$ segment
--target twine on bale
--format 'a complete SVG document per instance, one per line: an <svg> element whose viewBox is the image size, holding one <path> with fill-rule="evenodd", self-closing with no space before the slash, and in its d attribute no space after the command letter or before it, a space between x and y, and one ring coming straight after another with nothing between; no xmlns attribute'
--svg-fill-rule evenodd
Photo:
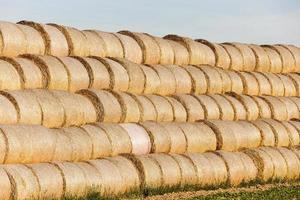
<svg viewBox="0 0 300 200"><path fill-rule="evenodd" d="M96 32L87 30L83 30L82 33L85 35L86 39L86 44L89 56L94 56L105 57L106 55L106 48L104 40L100 37L99 36Z"/></svg>
<svg viewBox="0 0 300 200"><path fill-rule="evenodd" d="M171 46L173 50L174 54L174 64L179 65L188 65L189 63L189 53L186 47L181 44L171 40L166 40Z"/></svg>
<svg viewBox="0 0 300 200"><path fill-rule="evenodd" d="M205 117L205 119L220 119L220 112L219 107L216 102L211 96L205 95L195 95L194 97L197 99L203 108Z"/></svg>
<svg viewBox="0 0 300 200"><path fill-rule="evenodd" d="M190 74L189 74L185 68L175 65L168 65L167 67L170 69L174 76L176 83L176 89L175 93L179 94L190 93L191 93L192 87L192 82Z"/></svg>
<svg viewBox="0 0 300 200"><path fill-rule="evenodd" d="M243 69L243 65L244 65L243 61L243 57L241 53L236 47L231 45L227 43L222 43L224 44L220 44L226 51L230 57L231 62L230 63L230 67L229 69L238 71L242 71Z"/></svg>
<svg viewBox="0 0 300 200"><path fill-rule="evenodd" d="M248 44L248 47L250 47L254 54L256 59L255 71L262 72L269 72L271 67L270 65L271 65L269 57L266 51L261 46L253 44Z"/></svg>
<svg viewBox="0 0 300 200"><path fill-rule="evenodd" d="M23 88L24 86L24 79L22 75L22 70L18 64L19 63L14 62L14 60L8 57L0 57L0 64L2 73L0 75L0 89L3 90L19 90Z"/></svg>
<svg viewBox="0 0 300 200"><path fill-rule="evenodd" d="M277 51L273 49L271 45L266 45L268 46L262 46L265 51L266 52L268 57L269 57L270 67L268 71L274 73L281 73L283 70L283 64L280 55Z"/></svg>
<svg viewBox="0 0 300 200"><path fill-rule="evenodd" d="M172 107L174 117L173 121L176 122L183 122L187 121L187 113L185 108L184 107L179 101L172 97L168 97L168 95L166 98L171 105Z"/></svg>
<svg viewBox="0 0 300 200"><path fill-rule="evenodd" d="M197 67L189 65L185 67L186 71L188 72L191 77L192 82L192 86L191 93L198 94L205 94L208 90L208 84L206 80L205 75L202 71L197 68Z"/></svg>
<svg viewBox="0 0 300 200"><path fill-rule="evenodd" d="M241 54L243 59L243 68L241 68L245 71L254 71L256 66L256 58L254 53L248 45L246 44L234 42L232 43L228 43L228 44L233 46L237 48Z"/></svg>
<svg viewBox="0 0 300 200"><path fill-rule="evenodd" d="M170 64L174 64L174 52L172 47L170 43L166 40L162 38L150 35L151 34L144 33L147 35L153 38L159 47L160 51L160 60L159 64L164 64L162 65Z"/></svg>
<svg viewBox="0 0 300 200"><path fill-rule="evenodd" d="M256 72L250 72L255 78L258 84L259 88L259 95L271 95L272 93L272 86L266 74L265 76L264 73Z"/></svg>
<svg viewBox="0 0 300 200"><path fill-rule="evenodd" d="M243 83L244 89L243 94L252 95L259 95L259 84L257 80L251 73L245 72L237 72L241 79Z"/></svg>
<svg viewBox="0 0 300 200"><path fill-rule="evenodd" d="M175 77L176 78L174 74L170 68L162 65L153 65L155 66L150 66L157 74L160 80L160 84L157 89L156 93L162 95L166 95L175 94L177 87L176 89L177 84L176 81Z"/></svg>
<svg viewBox="0 0 300 200"><path fill-rule="evenodd" d="M161 124L167 131L170 138L171 142L170 152L175 153L185 153L187 149L187 143L185 135L183 131L178 124L179 123L161 123Z"/></svg>
<svg viewBox="0 0 300 200"><path fill-rule="evenodd" d="M265 118L267 119L272 118L272 111L268 103L262 98L258 96L253 96L253 100L257 103L259 110L259 118Z"/></svg>
<svg viewBox="0 0 300 200"><path fill-rule="evenodd" d="M174 121L174 115L172 106L169 101L168 101L166 97L158 95L147 95L144 97L147 97L153 104L156 110L157 116L156 120L159 122L167 122Z"/></svg>

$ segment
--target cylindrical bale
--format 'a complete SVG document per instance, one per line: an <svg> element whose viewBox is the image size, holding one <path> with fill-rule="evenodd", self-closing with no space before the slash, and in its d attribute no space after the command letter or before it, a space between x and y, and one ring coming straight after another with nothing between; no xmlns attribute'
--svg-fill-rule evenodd
<svg viewBox="0 0 300 200"><path fill-rule="evenodd" d="M228 74L227 71L219 68L214 68L217 70L221 77L222 81L222 93L231 92L232 89L232 85L231 78Z"/></svg>
<svg viewBox="0 0 300 200"><path fill-rule="evenodd" d="M155 40L150 36L146 34L134 32L126 31L121 31L118 33L126 35L133 38L139 45L140 46L143 53L143 56L142 63L151 64L158 64L160 60L160 49Z"/></svg>
<svg viewBox="0 0 300 200"><path fill-rule="evenodd" d="M113 156L124 153L131 153L132 151L132 143L129 135L127 131L119 125L114 123L96 123L95 125L99 127L104 130L111 144L112 152L111 156Z"/></svg>
<svg viewBox="0 0 300 200"><path fill-rule="evenodd" d="M36 164L31 164L27 165L32 171L36 177L38 181L40 189L38 194L39 198L60 198L63 196L64 192L64 180L62 176L61 171L55 166L50 163L38 163Z"/></svg>
<svg viewBox="0 0 300 200"><path fill-rule="evenodd" d="M87 124L81 127L82 128L88 134L91 139L93 146L92 154L91 159L94 159L103 157L107 157L111 155L112 153L112 145L110 140L105 131L101 128L91 124Z"/></svg>
<svg viewBox="0 0 300 200"><path fill-rule="evenodd" d="M237 153L242 161L243 165L245 169L245 174L244 181L242 182L247 183L253 181L257 179L258 171L258 170L255 165L253 161L248 155L243 152L237 152Z"/></svg>
<svg viewBox="0 0 300 200"><path fill-rule="evenodd" d="M105 57L106 55L106 48L104 40L100 37L99 36L96 32L87 30L83 30L82 33L85 35L86 39L87 47L88 51L88 55L93 56Z"/></svg>
<svg viewBox="0 0 300 200"><path fill-rule="evenodd" d="M211 96L205 95L195 95L195 97L200 103L203 108L205 117L205 119L220 119L220 112L219 107L216 102Z"/></svg>
<svg viewBox="0 0 300 200"><path fill-rule="evenodd" d="M284 103L286 108L287 114L287 118L288 120L293 119L298 119L299 117L299 111L296 103L289 98L287 97L278 97L278 99Z"/></svg>
<svg viewBox="0 0 300 200"><path fill-rule="evenodd" d="M93 104L96 110L97 116L97 121L104 122L120 122L122 115L122 111L121 106L119 102L116 97L112 96L114 95L108 91L102 90L82 90L78 92L80 93L79 94L83 95L88 98Z"/></svg>
<svg viewBox="0 0 300 200"><path fill-rule="evenodd" d="M244 89L243 94L252 95L259 95L259 84L255 77L250 73L248 72L238 72L238 73L241 78L241 79L243 82Z"/></svg>
<svg viewBox="0 0 300 200"><path fill-rule="evenodd" d="M261 134L262 139L261 142L261 146L275 146L276 142L275 140L275 136L273 131L270 125L267 123L261 120L255 120L257 121L253 121L249 122L251 123L257 128L258 128Z"/></svg>
<svg viewBox="0 0 300 200"><path fill-rule="evenodd" d="M292 54L295 61L295 69L293 70L296 70L300 68L300 51L299 47L292 45L285 45L281 44L279 45L289 50L291 54Z"/></svg>
<svg viewBox="0 0 300 200"><path fill-rule="evenodd" d="M192 79L190 75L184 67L181 67L177 65L168 65L167 67L170 69L174 76L176 81L176 89L175 93L179 94L182 93L191 93L192 89Z"/></svg>
<svg viewBox="0 0 300 200"><path fill-rule="evenodd" d="M19 116L18 107L15 101L11 98L7 98L6 95L2 95L1 93L0 98L0 123L3 124L14 124L18 123Z"/></svg>
<svg viewBox="0 0 300 200"><path fill-rule="evenodd" d="M123 48L123 52L124 58L135 63L137 63L139 64L143 62L143 52L137 41L133 39L133 38L126 35L115 33L115 36L119 39L121 43Z"/></svg>
<svg viewBox="0 0 300 200"><path fill-rule="evenodd" d="M168 101L166 97L158 95L146 95L146 96L153 104L156 110L157 116L156 120L159 122L167 122L174 121L174 116L172 106L169 101Z"/></svg>
<svg viewBox="0 0 300 200"><path fill-rule="evenodd" d="M2 91L0 93L8 99L14 105L17 112L18 122L18 123L23 124L41 124L42 122L42 112L39 104L36 97L33 95L31 91L24 90L22 91L12 91L8 92Z"/></svg>
<svg viewBox="0 0 300 200"><path fill-rule="evenodd" d="M255 71L263 72L267 72L270 71L270 62L269 57L266 51L261 46L253 44L249 44L248 47L250 47L254 54L256 59L256 64Z"/></svg>
<svg viewBox="0 0 300 200"><path fill-rule="evenodd" d="M55 161L72 161L72 156L73 150L71 142L72 142L70 138L64 133L63 129L51 129L52 132L57 136L55 149L54 154L52 160Z"/></svg>
<svg viewBox="0 0 300 200"><path fill-rule="evenodd" d="M156 72L158 75L160 80L160 84L157 89L156 93L162 95L176 94L176 87L177 85L175 77L171 69L168 67L161 65L153 65L155 66L151 66Z"/></svg>
<svg viewBox="0 0 300 200"><path fill-rule="evenodd" d="M284 86L284 96L296 96L297 94L296 89L296 85L295 87L294 83L290 77L282 74L278 74L278 76L281 80Z"/></svg>
<svg viewBox="0 0 300 200"><path fill-rule="evenodd" d="M225 49L220 45L219 44L210 42L202 39L197 39L196 41L206 45L211 48L215 55L216 62L215 65L221 68L225 69L229 69L231 60L230 61L230 57Z"/></svg>
<svg viewBox="0 0 300 200"><path fill-rule="evenodd" d="M94 106L92 102L86 97L81 95L76 95L76 98L79 105L78 110L81 114L82 112L84 117L83 120L80 122L79 120L80 125L87 123L93 123L97 121L97 111Z"/></svg>
<svg viewBox="0 0 300 200"><path fill-rule="evenodd" d="M170 152L175 153L185 153L187 149L187 140L185 135L183 131L178 123L161 123L161 124L167 131L170 138L171 142Z"/></svg>
<svg viewBox="0 0 300 200"><path fill-rule="evenodd" d="M296 69L296 64L295 59L292 53L287 49L280 45L272 45L272 48L278 52L281 58L283 67L282 71L283 73L294 72Z"/></svg>
<svg viewBox="0 0 300 200"><path fill-rule="evenodd" d="M160 63L158 64L174 64L174 52L172 47L170 43L166 40L162 38L153 36L148 34L148 35L154 39L159 47L160 51Z"/></svg>
<svg viewBox="0 0 300 200"><path fill-rule="evenodd" d="M217 140L215 132L207 125L205 123L198 122L193 124L197 127L197 129L195 133L199 135L201 138L201 142L204 148L208 150L205 151L215 151L217 147ZM190 140L193 138L189 138Z"/></svg>
<svg viewBox="0 0 300 200"><path fill-rule="evenodd" d="M300 163L299 159L295 153L291 150L286 148L280 147L276 149L281 153L284 158L286 162L287 168L287 175L286 179L291 180L295 179L294 180L299 178Z"/></svg>
<svg viewBox="0 0 300 200"><path fill-rule="evenodd" d="M11 63L4 57L5 58L0 58L0 64L2 74L1 72L0 76L0 89L3 90L18 90L22 89L24 82L23 84L23 79L15 66Z"/></svg>
<svg viewBox="0 0 300 200"><path fill-rule="evenodd" d="M147 122L140 123L140 124L147 132L150 138L151 144L151 153L166 153L170 152L171 146L171 139L167 129L162 125L158 123L149 121Z"/></svg>
<svg viewBox="0 0 300 200"><path fill-rule="evenodd" d="M243 57L241 53L237 47L236 49L236 47L226 43L222 44L220 44L226 51L230 57L231 62L230 65L230 69L238 71L242 71L244 67L243 58Z"/></svg>
<svg viewBox="0 0 300 200"><path fill-rule="evenodd" d="M247 120L251 121L252 120L256 120L259 116L259 110L258 105L251 96L244 95L240 95L232 94L232 96L239 100L244 106L246 110L247 116Z"/></svg>
<svg viewBox="0 0 300 200"><path fill-rule="evenodd" d="M157 121L157 112L154 104L145 96L141 95L137 95L131 94L132 98L134 98L137 103L138 103L140 110L140 120L141 122L148 121Z"/></svg>
<svg viewBox="0 0 300 200"><path fill-rule="evenodd" d="M229 76L231 80L231 92L234 92L238 94L242 94L244 89L243 81L242 80L238 73L234 71L230 70L226 71Z"/></svg>
<svg viewBox="0 0 300 200"><path fill-rule="evenodd" d="M172 121L177 122L183 122L187 121L187 113L185 108L184 107L179 101L172 97L168 97L167 95L166 99L168 100L172 107L174 116L174 120Z"/></svg>
<svg viewBox="0 0 300 200"><path fill-rule="evenodd" d="M181 44L171 40L166 40L171 46L173 50L174 54L174 64L179 65L188 65L189 63L189 53L186 47Z"/></svg>
<svg viewBox="0 0 300 200"><path fill-rule="evenodd" d="M224 95L215 94L213 95L208 95L215 101L218 106L220 113L220 118L218 119L225 120L234 120L235 113L234 112L233 106L231 104L224 96Z"/></svg>
<svg viewBox="0 0 300 200"><path fill-rule="evenodd" d="M152 94L157 93L158 90L161 84L160 82L160 78L156 71L151 67L149 66L144 65L140 65L141 68L145 76L145 82L144 89L143 93L146 94Z"/></svg>
<svg viewBox="0 0 300 200"><path fill-rule="evenodd" d="M189 53L189 64L204 64L215 65L215 55L213 51L206 45L193 40L191 38L183 37L176 35L167 35L163 37L165 38L164 39L172 40L181 44L186 47Z"/></svg>
<svg viewBox="0 0 300 200"><path fill-rule="evenodd" d="M278 121L271 119L264 119L264 122L268 123L271 127L273 131L275 138L275 145L280 147L282 146L286 147L290 145L290 141L289 134L287 130L284 126L283 124Z"/></svg>
<svg viewBox="0 0 300 200"><path fill-rule="evenodd" d="M259 88L259 95L271 95L272 93L272 88L270 83L268 79L265 75L262 74L264 73L256 72L250 72L255 78L257 80Z"/></svg>
<svg viewBox="0 0 300 200"><path fill-rule="evenodd" d="M99 31L92 31L94 32L104 41L105 45L105 52L106 50L105 56L108 57L113 57L122 58L124 57L124 53L122 44L120 40L116 37L114 33L105 32Z"/></svg>
<svg viewBox="0 0 300 200"><path fill-rule="evenodd" d="M250 122L246 121L245 121L234 122L237 124L238 124L243 127L244 131L241 133L237 133L240 134L245 134L246 136L246 140L247 140L246 144L247 144L246 148L256 148L260 146L261 146L262 140L262 136L260 130Z"/></svg>
<svg viewBox="0 0 300 200"><path fill-rule="evenodd" d="M274 119L281 120L281 121L289 119L288 118L288 114L286 104L284 103L278 98L271 96L263 96L259 98L261 98L268 103L269 106L271 110L271 117Z"/></svg>
<svg viewBox="0 0 300 200"><path fill-rule="evenodd" d="M243 70L246 71L254 71L256 66L256 58L254 53L250 47L246 44L234 42L235 43L230 43L228 44L232 45L237 48L240 52L243 58Z"/></svg>
<svg viewBox="0 0 300 200"><path fill-rule="evenodd" d="M0 178L1 176L0 183L1 190L0 192L1 198L4 200L10 200L12 198L13 188L9 177L7 173L3 168L2 166L0 169Z"/></svg>
<svg viewBox="0 0 300 200"><path fill-rule="evenodd" d="M189 65L185 67L186 71L188 72L191 77L192 82L192 86L191 93L198 94L203 94L207 93L208 89L208 84L206 80L205 75L202 71L197 68L197 67Z"/></svg>
<svg viewBox="0 0 300 200"><path fill-rule="evenodd" d="M247 134L249 134L244 126L242 126L240 120L239 122L227 121L220 121L219 128L221 125L221 130L224 130L224 127L226 130L226 128L230 130L232 134L232 137L234 137L236 142L234 145L236 146L237 150L244 148L248 147L246 146L252 146L249 144L249 140L252 138ZM224 150L226 150L225 148Z"/></svg>
<svg viewBox="0 0 300 200"><path fill-rule="evenodd" d="M294 146L299 145L300 141L299 130L298 132L297 128L287 121L281 121L282 125L284 125L288 132L290 140L290 146Z"/></svg>
<svg viewBox="0 0 300 200"><path fill-rule="evenodd" d="M191 95L184 94L180 95L172 96L176 99L185 107L187 114L187 121L192 122L205 119L205 113L203 108L199 101L198 101L196 97L195 97Z"/></svg>
<svg viewBox="0 0 300 200"><path fill-rule="evenodd" d="M93 145L92 139L91 138L87 132L85 130L78 127L70 127L68 128L63 128L63 134L70 138L72 149L73 149L72 154L72 161L75 161L88 160L92 157Z"/></svg>
<svg viewBox="0 0 300 200"><path fill-rule="evenodd" d="M133 123L124 123L120 124L120 126L125 129L129 136L131 140L132 148L132 153L136 155L140 155L149 154L151 150L151 143L150 138L146 130L141 126L137 124Z"/></svg>
<svg viewBox="0 0 300 200"><path fill-rule="evenodd" d="M67 56L69 53L69 49L68 45L67 40L63 34L63 33L53 26L48 25L44 24L40 24L35 22L29 21L21 21L17 23L29 26L35 29L40 33L43 38L45 46L45 54L47 55L60 56Z"/></svg>
<svg viewBox="0 0 300 200"><path fill-rule="evenodd" d="M12 198L17 199L38 199L39 192L40 188L39 182L37 178L31 169L25 165L19 164L10 164L8 165L3 165L4 170L6 171L12 184L12 189L13 191Z"/></svg>
<svg viewBox="0 0 300 200"><path fill-rule="evenodd" d="M24 33L26 42L26 50L24 53L32 54L43 55L45 54L45 44L42 35L35 29L29 26L24 25L20 24L17 24L18 28Z"/></svg>
<svg viewBox="0 0 300 200"><path fill-rule="evenodd" d="M208 90L206 91L210 94L218 93L222 93L223 89L222 82L222 78L218 71L214 68L210 66L206 65L201 65L197 67L204 72L204 74L208 85Z"/></svg>
<svg viewBox="0 0 300 200"><path fill-rule="evenodd" d="M233 97L228 95L224 95L224 96L230 103L233 108L234 112L234 120L246 120L247 116L246 115L246 110L243 104L237 99Z"/></svg>
<svg viewBox="0 0 300 200"><path fill-rule="evenodd" d="M290 73L286 75L290 78L291 78L291 79L293 82L296 89L296 95L299 96L300 92L300 78L299 74L294 73Z"/></svg>
<svg viewBox="0 0 300 200"><path fill-rule="evenodd" d="M290 120L292 121L287 121L287 123L288 123L294 127L298 133L299 135L300 131L300 122L298 121ZM295 135L296 141L297 141L298 136ZM300 138L300 135L299 136Z"/></svg>
<svg viewBox="0 0 300 200"><path fill-rule="evenodd" d="M270 66L270 67L268 71L268 72L277 73L281 73L283 70L283 64L279 53L275 50L271 48L269 47L271 46L262 46L265 51L267 54L269 58Z"/></svg>
<svg viewBox="0 0 300 200"><path fill-rule="evenodd" d="M284 94L285 90L284 85L282 81L277 74L271 73L261 73L269 80L271 87L271 92L272 90L271 95L274 96L284 96Z"/></svg>
<svg viewBox="0 0 300 200"><path fill-rule="evenodd" d="M109 161L116 165L119 170L123 180L124 184L125 193L133 192L135 191L139 191L141 183L141 182L138 170L137 169L133 163L128 159L126 157L119 156L115 157L107 158Z"/></svg>
<svg viewBox="0 0 300 200"><path fill-rule="evenodd" d="M253 96L253 100L257 103L259 110L259 118L265 118L267 119L272 118L272 114L271 109L269 105L264 99L259 97L260 96Z"/></svg>
<svg viewBox="0 0 300 200"><path fill-rule="evenodd" d="M95 192L101 192L101 188L102 178L100 173L96 167L87 162L77 162L76 164L82 171L85 177L86 181L86 187L85 192L88 193L92 191Z"/></svg>

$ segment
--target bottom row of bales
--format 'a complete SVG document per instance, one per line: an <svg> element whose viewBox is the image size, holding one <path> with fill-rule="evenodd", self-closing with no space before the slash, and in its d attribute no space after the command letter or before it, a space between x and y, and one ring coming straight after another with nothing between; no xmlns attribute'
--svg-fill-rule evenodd
<svg viewBox="0 0 300 200"><path fill-rule="evenodd" d="M74 163L70 162L60 162L29 164L14 164L0 165L0 191L1 199L25 199L52 198L56 199L66 196L85 196L89 191L97 192L103 196L121 195L135 192L141 194L154 190L158 190L169 188L183 188L189 186L200 188L216 187L222 185L235 186L245 183L256 181L294 180L299 178L300 172L300 148L295 148L291 149L282 147L262 147L255 149L248 149L238 152L232 152L220 151L201 153L173 154L155 154L141 155L137 156L129 154L113 157Z"/></svg>

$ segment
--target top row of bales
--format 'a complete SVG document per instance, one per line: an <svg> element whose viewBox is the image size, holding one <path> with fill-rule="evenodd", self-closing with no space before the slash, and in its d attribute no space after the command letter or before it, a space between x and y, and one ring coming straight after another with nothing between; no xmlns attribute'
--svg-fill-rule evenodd
<svg viewBox="0 0 300 200"><path fill-rule="evenodd" d="M55 56L93 56L106 57L125 58L135 63L154 64L176 64L180 65L195 64L205 64L217 66L226 69L230 69L238 71L255 71L279 73L296 72L300 70L300 48L292 45L259 45L236 43L225 43L219 44L200 39L196 40L175 35L168 35L163 38L156 37L145 33L141 33L126 31L121 31L117 33L112 33L95 30L79 30L75 28L54 24L42 24L29 21L21 21L16 24L7 22L0 22L0 55L5 56L17 56L23 54L54 55Z"/></svg>

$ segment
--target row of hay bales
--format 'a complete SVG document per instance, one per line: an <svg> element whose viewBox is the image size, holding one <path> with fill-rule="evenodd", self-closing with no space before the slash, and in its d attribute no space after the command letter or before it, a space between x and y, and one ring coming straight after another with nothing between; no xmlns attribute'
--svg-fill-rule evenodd
<svg viewBox="0 0 300 200"><path fill-rule="evenodd" d="M1 43L1 55L8 56L15 56L27 53L41 55L68 56L91 56L108 57L125 58L136 63L155 64L177 64L181 65L194 64L208 64L217 66L226 69L231 69L241 71L258 71L279 73L294 72L300 70L300 49L292 45L253 45L238 43L221 43L223 44L212 43L202 39L196 40L175 35L168 35L163 38L156 37L145 33L141 33L126 31L121 31L117 33L111 33L94 30L87 30L81 31L75 28L65 26L56 24L41 24L29 21L21 21L16 24L7 22L0 22L0 30L2 38Z"/></svg>
<svg viewBox="0 0 300 200"><path fill-rule="evenodd" d="M197 94L234 92L238 94L259 95L286 96L300 96L300 77L298 73L277 74L264 72L236 72L232 70L226 70L206 65L190 65L186 66L172 65L146 65L136 64L127 60L118 58L82 57L66 57L44 56L31 55L27 54L16 58L4 57L0 57L0 66L3 73L0 74L0 90L13 90L42 88L56 90L64 90L74 92L83 89L108 89L133 93L138 94L155 94L166 95L187 93Z"/></svg>
<svg viewBox="0 0 300 200"><path fill-rule="evenodd" d="M45 162L58 161L70 161L74 162L106 157L114 156L126 153L137 155L143 155L151 153L198 153L217 150L236 151L246 148L256 148L261 146L278 147L290 147L300 145L300 121L284 121L282 122L270 119L265 120L247 121L236 121L210 120L201 122L191 123L159 123L155 122L131 123L101 123L87 124L80 127L73 127L58 129L49 129L42 126L34 125L0 125L1 136L0 141L1 146L0 157L0 163L4 164Z"/></svg>
<svg viewBox="0 0 300 200"><path fill-rule="evenodd" d="M274 119L283 121L293 119L299 119L300 97L248 96L249 95L225 94L199 95L182 94L170 96L150 95L136 95L124 92L120 92L105 90L82 90L77 93L70 93L65 91L53 90L34 89L32 90L0 91L0 110L1 114L0 121L1 124L22 124L43 125L50 128L61 127L66 127L74 125L82 125L87 123L100 122L142 122L146 121L169 122L192 122L205 119L238 120Z"/></svg>
<svg viewBox="0 0 300 200"><path fill-rule="evenodd" d="M174 187L175 188L190 186L194 186L200 188L223 185L237 186L242 183L248 183L252 181L296 180L299 179L300 161L300 151L296 148L282 148L263 147L256 149L249 149L239 152L233 152L219 151L203 153L171 154L151 154L139 156L129 155L120 156L74 163L66 162L60 162L29 164L20 164L0 165L0 171L1 177L0 182L1 188L0 192L2 200L11 199L21 199L54 198L58 199L64 196L80 196L85 195L87 191L91 190L99 192L104 196L110 196L133 192L138 192L142 193L151 190Z"/></svg>

